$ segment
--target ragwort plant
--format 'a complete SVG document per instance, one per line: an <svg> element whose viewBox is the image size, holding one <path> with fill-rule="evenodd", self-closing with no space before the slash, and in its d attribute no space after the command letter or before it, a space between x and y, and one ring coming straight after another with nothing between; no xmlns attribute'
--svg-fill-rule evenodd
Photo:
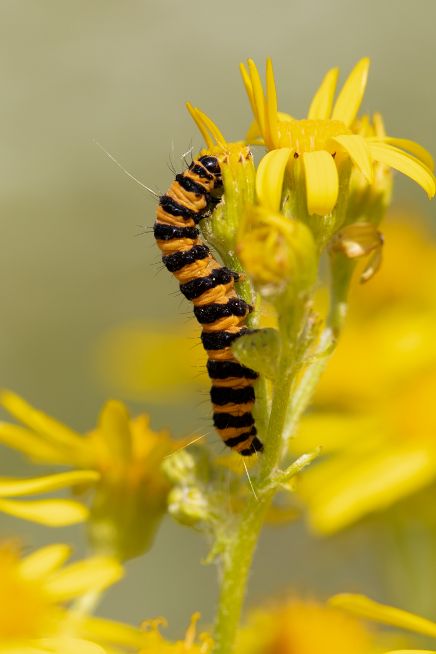
<svg viewBox="0 0 436 654"><path fill-rule="evenodd" d="M147 550L165 510L180 522L206 534L212 545L208 560L219 567L220 593L213 635L196 638L195 617L183 642L166 643L153 622L143 634L114 630L117 642L147 651L233 653L252 560L263 524L281 512L274 500L293 492L293 479L319 455L317 449L293 460L288 446L343 328L351 279L358 265L361 282L368 281L381 265L383 238L379 227L391 198L392 168L410 177L432 197L435 192L432 158L425 149L412 141L387 135L380 115L357 117L366 86L369 60L359 60L335 99L338 69L328 71L312 101L306 118L298 119L279 111L272 62L267 60L265 90L253 60L240 69L254 118L245 139L229 143L206 113L188 103L188 109L206 144L186 173L180 174L160 201L155 232L167 265L177 276L203 327L203 343L208 354L215 424L221 437L234 451L227 457L214 457L204 443L187 448L187 439L176 444L167 433L153 433L145 416L131 420L123 404L110 401L103 410L97 428L82 436L35 409L8 390L1 395L2 405L25 426L0 423L0 441L25 453L34 463L61 465L74 469L24 480L1 479L0 511L54 527L87 521L93 551L107 562L122 562ZM84 593L74 611L75 623L92 610L107 581L94 591L85 583L65 594L67 599ZM65 550L55 546L31 562L49 571L62 565ZM75 500L20 498L66 487L75 489ZM74 630L67 620L77 651L90 651L86 631ZM33 646L32 651L45 652L46 643L27 642L24 631L19 646ZM262 328L264 308L274 312L274 327ZM320 287L328 290L328 307L316 302ZM0 629L1 649L14 650ZM257 167L249 146L260 148ZM217 252L224 266L211 256L209 246ZM8 570L19 569L16 553ZM239 474L244 462L248 477ZM57 639L64 629L53 629ZM222 483L230 474L230 485Z"/></svg>

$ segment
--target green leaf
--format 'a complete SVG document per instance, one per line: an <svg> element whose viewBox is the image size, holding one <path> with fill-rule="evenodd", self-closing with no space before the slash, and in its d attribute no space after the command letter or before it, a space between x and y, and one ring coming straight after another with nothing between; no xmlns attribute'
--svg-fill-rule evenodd
<svg viewBox="0 0 436 654"><path fill-rule="evenodd" d="M264 377L273 380L277 374L277 364L279 359L280 345L279 334L277 330L269 328L254 331L238 338L232 345L232 350L240 362L244 365L254 370Z"/></svg>

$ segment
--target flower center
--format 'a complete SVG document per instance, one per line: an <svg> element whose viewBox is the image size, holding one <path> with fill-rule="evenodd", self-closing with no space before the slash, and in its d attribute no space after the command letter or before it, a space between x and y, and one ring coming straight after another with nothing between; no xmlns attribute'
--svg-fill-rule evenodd
<svg viewBox="0 0 436 654"><path fill-rule="evenodd" d="M315 120L303 119L301 120L279 121L278 127L279 135L279 143L280 147L289 147L295 152L294 156L307 152L325 150L335 155L335 146L329 142L331 138L341 135L351 134L351 131L341 121L333 120Z"/></svg>

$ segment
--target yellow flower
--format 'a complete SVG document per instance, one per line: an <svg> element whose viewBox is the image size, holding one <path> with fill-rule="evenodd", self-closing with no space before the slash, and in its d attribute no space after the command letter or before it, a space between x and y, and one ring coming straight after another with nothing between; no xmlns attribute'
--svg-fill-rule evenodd
<svg viewBox="0 0 436 654"><path fill-rule="evenodd" d="M362 622L333 607L314 601L305 601L298 599L292 599L282 604L255 611L249 617L247 623L240 631L235 650L239 654L372 654L382 651L377 643L373 633L366 628Z"/></svg>
<svg viewBox="0 0 436 654"><path fill-rule="evenodd" d="M188 394L193 392L196 385L202 390L210 384L206 371L206 355L198 340L198 327L193 323L172 321L170 326L166 323L145 323L123 324L115 327L102 336L97 346L96 361L97 373L105 388L119 396L141 402L145 400L167 405L178 402L186 402Z"/></svg>
<svg viewBox="0 0 436 654"><path fill-rule="evenodd" d="M51 499L24 501L13 499L0 499L0 509L16 516L52 526L72 523L88 517L91 536L98 551L110 552L123 559L138 555L150 546L157 527L166 509L166 501L170 486L160 469L162 460L180 445L164 431L156 433L150 429L148 416L142 415L130 420L126 407L120 402L110 401L103 407L98 426L83 436L27 404L23 399L9 391L2 391L0 403L17 419L26 426L0 422L0 442L25 454L34 462L70 466L77 470L31 479L0 479L0 498L13 498L75 486L77 494L93 489L88 510L84 504L70 500Z"/></svg>
<svg viewBox="0 0 436 654"><path fill-rule="evenodd" d="M125 647L140 647L143 640L143 634L133 627L97 618L85 617L75 606L67 607L73 599L78 602L90 593L99 593L120 579L123 573L121 566L112 558L100 556L64 565L70 554L70 548L63 544L48 545L21 559L19 549L12 543L3 543L0 548L0 654L104 654L106 643L113 652L125 651Z"/></svg>
<svg viewBox="0 0 436 654"><path fill-rule="evenodd" d="M308 508L310 524L320 533L332 533L351 524L372 512L382 510L428 486L436 479L436 414L434 408L436 393L436 349L434 335L436 329L435 276L429 273L435 268L436 247L428 239L423 248L424 235L401 226L389 230L400 252L388 252L386 267L375 285L377 298L357 299L347 328L322 382L315 402L325 410L311 413L304 418L291 448L297 453L321 445L325 457L304 473L297 488ZM404 273L405 256L409 262ZM401 279L405 279L405 287L401 288ZM395 280L399 280L400 288L396 287ZM364 297L366 291L362 289L360 296Z"/></svg>
<svg viewBox="0 0 436 654"><path fill-rule="evenodd" d="M335 352L319 384L315 398L316 405L343 409L364 411L368 405L383 404L385 396L390 397L398 384L419 373L426 368L436 365L436 343L434 337L436 314L436 245L431 233L418 216L405 216L400 215L386 221L384 229L386 244L383 269L368 288L357 283L350 293L350 304L348 320Z"/></svg>
<svg viewBox="0 0 436 654"><path fill-rule="evenodd" d="M197 639L196 632L196 625L200 617L199 612L192 616L191 623L186 632L184 640L173 642L165 640L159 630L159 626L166 624L165 620L159 619L146 622L144 626L147 630L144 638L145 646L141 649L140 654L209 654L212 650L212 640L209 634L205 633L201 633Z"/></svg>
<svg viewBox="0 0 436 654"><path fill-rule="evenodd" d="M406 630L436 639L436 623L425 618L394 607L376 602L362 595L352 594L340 594L331 598L329 602L333 607L338 607L351 613L356 616L382 624ZM384 654L435 654L435 650L409 649L403 649L387 652Z"/></svg>
<svg viewBox="0 0 436 654"><path fill-rule="evenodd" d="M255 120L247 136L247 140L256 144L264 144L268 150L281 150L288 161L288 169L292 177L301 173L304 177L308 213L324 216L332 212L338 200L341 184L346 184L347 168L350 164L364 176L368 184L374 184L374 164L378 163L404 173L423 187L430 198L435 194L435 181L431 156L420 146L409 140L382 136L367 136L361 125L355 123L367 82L369 59L365 58L357 62L334 103L334 98L338 74L338 68L328 71L313 99L306 119L298 120L278 111L276 86L271 60L267 59L266 74L266 92L264 92L258 71L253 61L248 60L248 70L241 64L242 76ZM302 160L302 169L298 168Z"/></svg>

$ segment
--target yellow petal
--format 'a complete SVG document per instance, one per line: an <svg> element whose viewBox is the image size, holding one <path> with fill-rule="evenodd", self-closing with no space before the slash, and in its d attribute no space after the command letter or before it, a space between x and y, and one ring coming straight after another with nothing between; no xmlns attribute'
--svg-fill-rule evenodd
<svg viewBox="0 0 436 654"><path fill-rule="evenodd" d="M250 104L252 111L255 117L257 112L255 103L254 98L253 88L250 76L247 71L243 63L240 63L240 70L244 85Z"/></svg>
<svg viewBox="0 0 436 654"><path fill-rule="evenodd" d="M58 449L51 443L46 442L40 435L33 432L18 425L2 422L0 425L0 442L7 446L16 450L26 455L34 461L40 463L40 462L49 463L67 463L68 459L63 452Z"/></svg>
<svg viewBox="0 0 436 654"><path fill-rule="evenodd" d="M265 134L265 102L263 89L258 70L253 60L249 59L248 64L250 74L253 96L254 113L262 134Z"/></svg>
<svg viewBox="0 0 436 654"><path fill-rule="evenodd" d="M101 646L86 640L74 638L62 637L56 638L48 638L40 639L36 642L41 643L41 647L44 647L44 652L48 654L107 654L107 651Z"/></svg>
<svg viewBox="0 0 436 654"><path fill-rule="evenodd" d="M88 509L83 505L72 500L65 500L59 499L28 501L8 500L0 499L0 510L15 517L31 521L53 527L65 526L74 524L85 521L89 514Z"/></svg>
<svg viewBox="0 0 436 654"><path fill-rule="evenodd" d="M91 470L74 471L66 472L40 477L26 479L0 478L0 497L16 497L31 494L49 492L76 485L93 483L99 480L100 476L98 472Z"/></svg>
<svg viewBox="0 0 436 654"><path fill-rule="evenodd" d="M373 163L369 149L365 139L360 135L354 134L356 135L342 135L329 139L334 143L338 144L343 149L347 152L353 162L360 170L370 184L373 182Z"/></svg>
<svg viewBox="0 0 436 654"><path fill-rule="evenodd" d="M76 562L56 572L46 579L44 586L46 592L58 601L63 601L72 599L91 591L99 592L118 581L123 575L123 568L114 558L106 556L96 556L91 558Z"/></svg>
<svg viewBox="0 0 436 654"><path fill-rule="evenodd" d="M218 127L210 117L199 109L195 108L196 115L210 133L214 139L217 144L223 146L226 144L226 140L221 132Z"/></svg>
<svg viewBox="0 0 436 654"><path fill-rule="evenodd" d="M186 106L190 114L200 131L209 149L215 145L214 141L219 145L225 146L226 140L215 123L203 112L198 108L193 106L188 102Z"/></svg>
<svg viewBox="0 0 436 654"><path fill-rule="evenodd" d="M337 81L339 70L338 68L333 68L327 72L320 86L313 99L308 112L308 119L313 120L325 120L330 117Z"/></svg>
<svg viewBox="0 0 436 654"><path fill-rule="evenodd" d="M347 126L351 126L357 114L361 104L366 87L370 62L369 58L363 58L357 63L344 84L334 106L331 118L342 122Z"/></svg>
<svg viewBox="0 0 436 654"><path fill-rule="evenodd" d="M267 130L267 145L270 147L278 147L278 118L277 95L271 58L268 58L266 65L266 107L265 122Z"/></svg>
<svg viewBox="0 0 436 654"><path fill-rule="evenodd" d="M48 574L61 567L71 554L71 547L65 544L52 544L37 550L23 559L20 564L20 575L29 580L34 580L39 578L43 578Z"/></svg>
<svg viewBox="0 0 436 654"><path fill-rule="evenodd" d="M393 146L386 143L369 141L368 146L374 160L395 169L409 177L422 187L430 198L434 197L436 188L434 176L430 169L419 160L413 156Z"/></svg>
<svg viewBox="0 0 436 654"><path fill-rule="evenodd" d="M0 654L51 654L47 649L42 646L38 648L38 641L34 641L35 645L29 645L29 646L21 644L11 644L9 645L5 643L3 644L0 643Z"/></svg>
<svg viewBox="0 0 436 654"><path fill-rule="evenodd" d="M70 450L72 454L78 449L80 450L83 446L83 441L82 437L61 423L40 411L34 408L17 395L9 391L3 390L0 396L0 402L6 410L19 420L35 431L43 434L55 444Z"/></svg>
<svg viewBox="0 0 436 654"><path fill-rule="evenodd" d="M342 470L340 474L330 475L328 480L324 478L324 488L311 498L309 472L304 483L304 494L310 505L310 521L315 530L325 534L335 532L356 521L370 512L384 509L400 499L424 487L433 481L436 476L436 459L430 448L409 446L390 451L382 451L371 457L367 456L359 462Z"/></svg>
<svg viewBox="0 0 436 654"><path fill-rule="evenodd" d="M92 616L84 619L83 624L83 632L86 637L91 639L113 644L140 649L144 645L144 641L147 637L144 632L130 625Z"/></svg>
<svg viewBox="0 0 436 654"><path fill-rule="evenodd" d="M419 649L421 650L395 650L384 653L386 654L436 654L436 651L432 650L423 650Z"/></svg>
<svg viewBox="0 0 436 654"><path fill-rule="evenodd" d="M377 138L375 137L371 137L366 140L381 143L387 143L410 152L423 163L432 171L434 170L434 161L432 156L429 151L419 144L411 140L402 138L390 137Z"/></svg>
<svg viewBox="0 0 436 654"><path fill-rule="evenodd" d="M329 603L336 607L347 610L357 616L383 624L403 629L432 637L436 637L436 623L422 617L397 608L379 603L363 595L355 594L340 594L330 598Z"/></svg>
<svg viewBox="0 0 436 654"><path fill-rule="evenodd" d="M303 153L303 160L306 182L307 206L309 214L318 214L323 216L331 213L336 203L338 195L338 175L335 163L331 155L326 151L316 151Z"/></svg>
<svg viewBox="0 0 436 654"><path fill-rule="evenodd" d="M279 212L284 176L288 160L291 154L291 149L287 148L281 148L267 153L262 159L258 167L256 175L256 191L259 202L264 208L275 212Z"/></svg>
<svg viewBox="0 0 436 654"><path fill-rule="evenodd" d="M127 463L131 456L132 446L132 439L129 421L129 415L125 406L122 402L112 400L107 402L104 406L102 410L99 422L99 426L104 435L105 444L113 457L121 463Z"/></svg>
<svg viewBox="0 0 436 654"><path fill-rule="evenodd" d="M251 145L263 145L264 143L259 127L255 119L251 124L246 134L245 139L246 142Z"/></svg>
<svg viewBox="0 0 436 654"><path fill-rule="evenodd" d="M278 112L278 117L281 122L291 122L294 120L295 120L293 116L287 113L282 112Z"/></svg>
<svg viewBox="0 0 436 654"><path fill-rule="evenodd" d="M191 103L187 102L186 107L191 116L198 128L203 137L204 140L208 148L211 149L214 144L199 114L197 108L193 107Z"/></svg>

